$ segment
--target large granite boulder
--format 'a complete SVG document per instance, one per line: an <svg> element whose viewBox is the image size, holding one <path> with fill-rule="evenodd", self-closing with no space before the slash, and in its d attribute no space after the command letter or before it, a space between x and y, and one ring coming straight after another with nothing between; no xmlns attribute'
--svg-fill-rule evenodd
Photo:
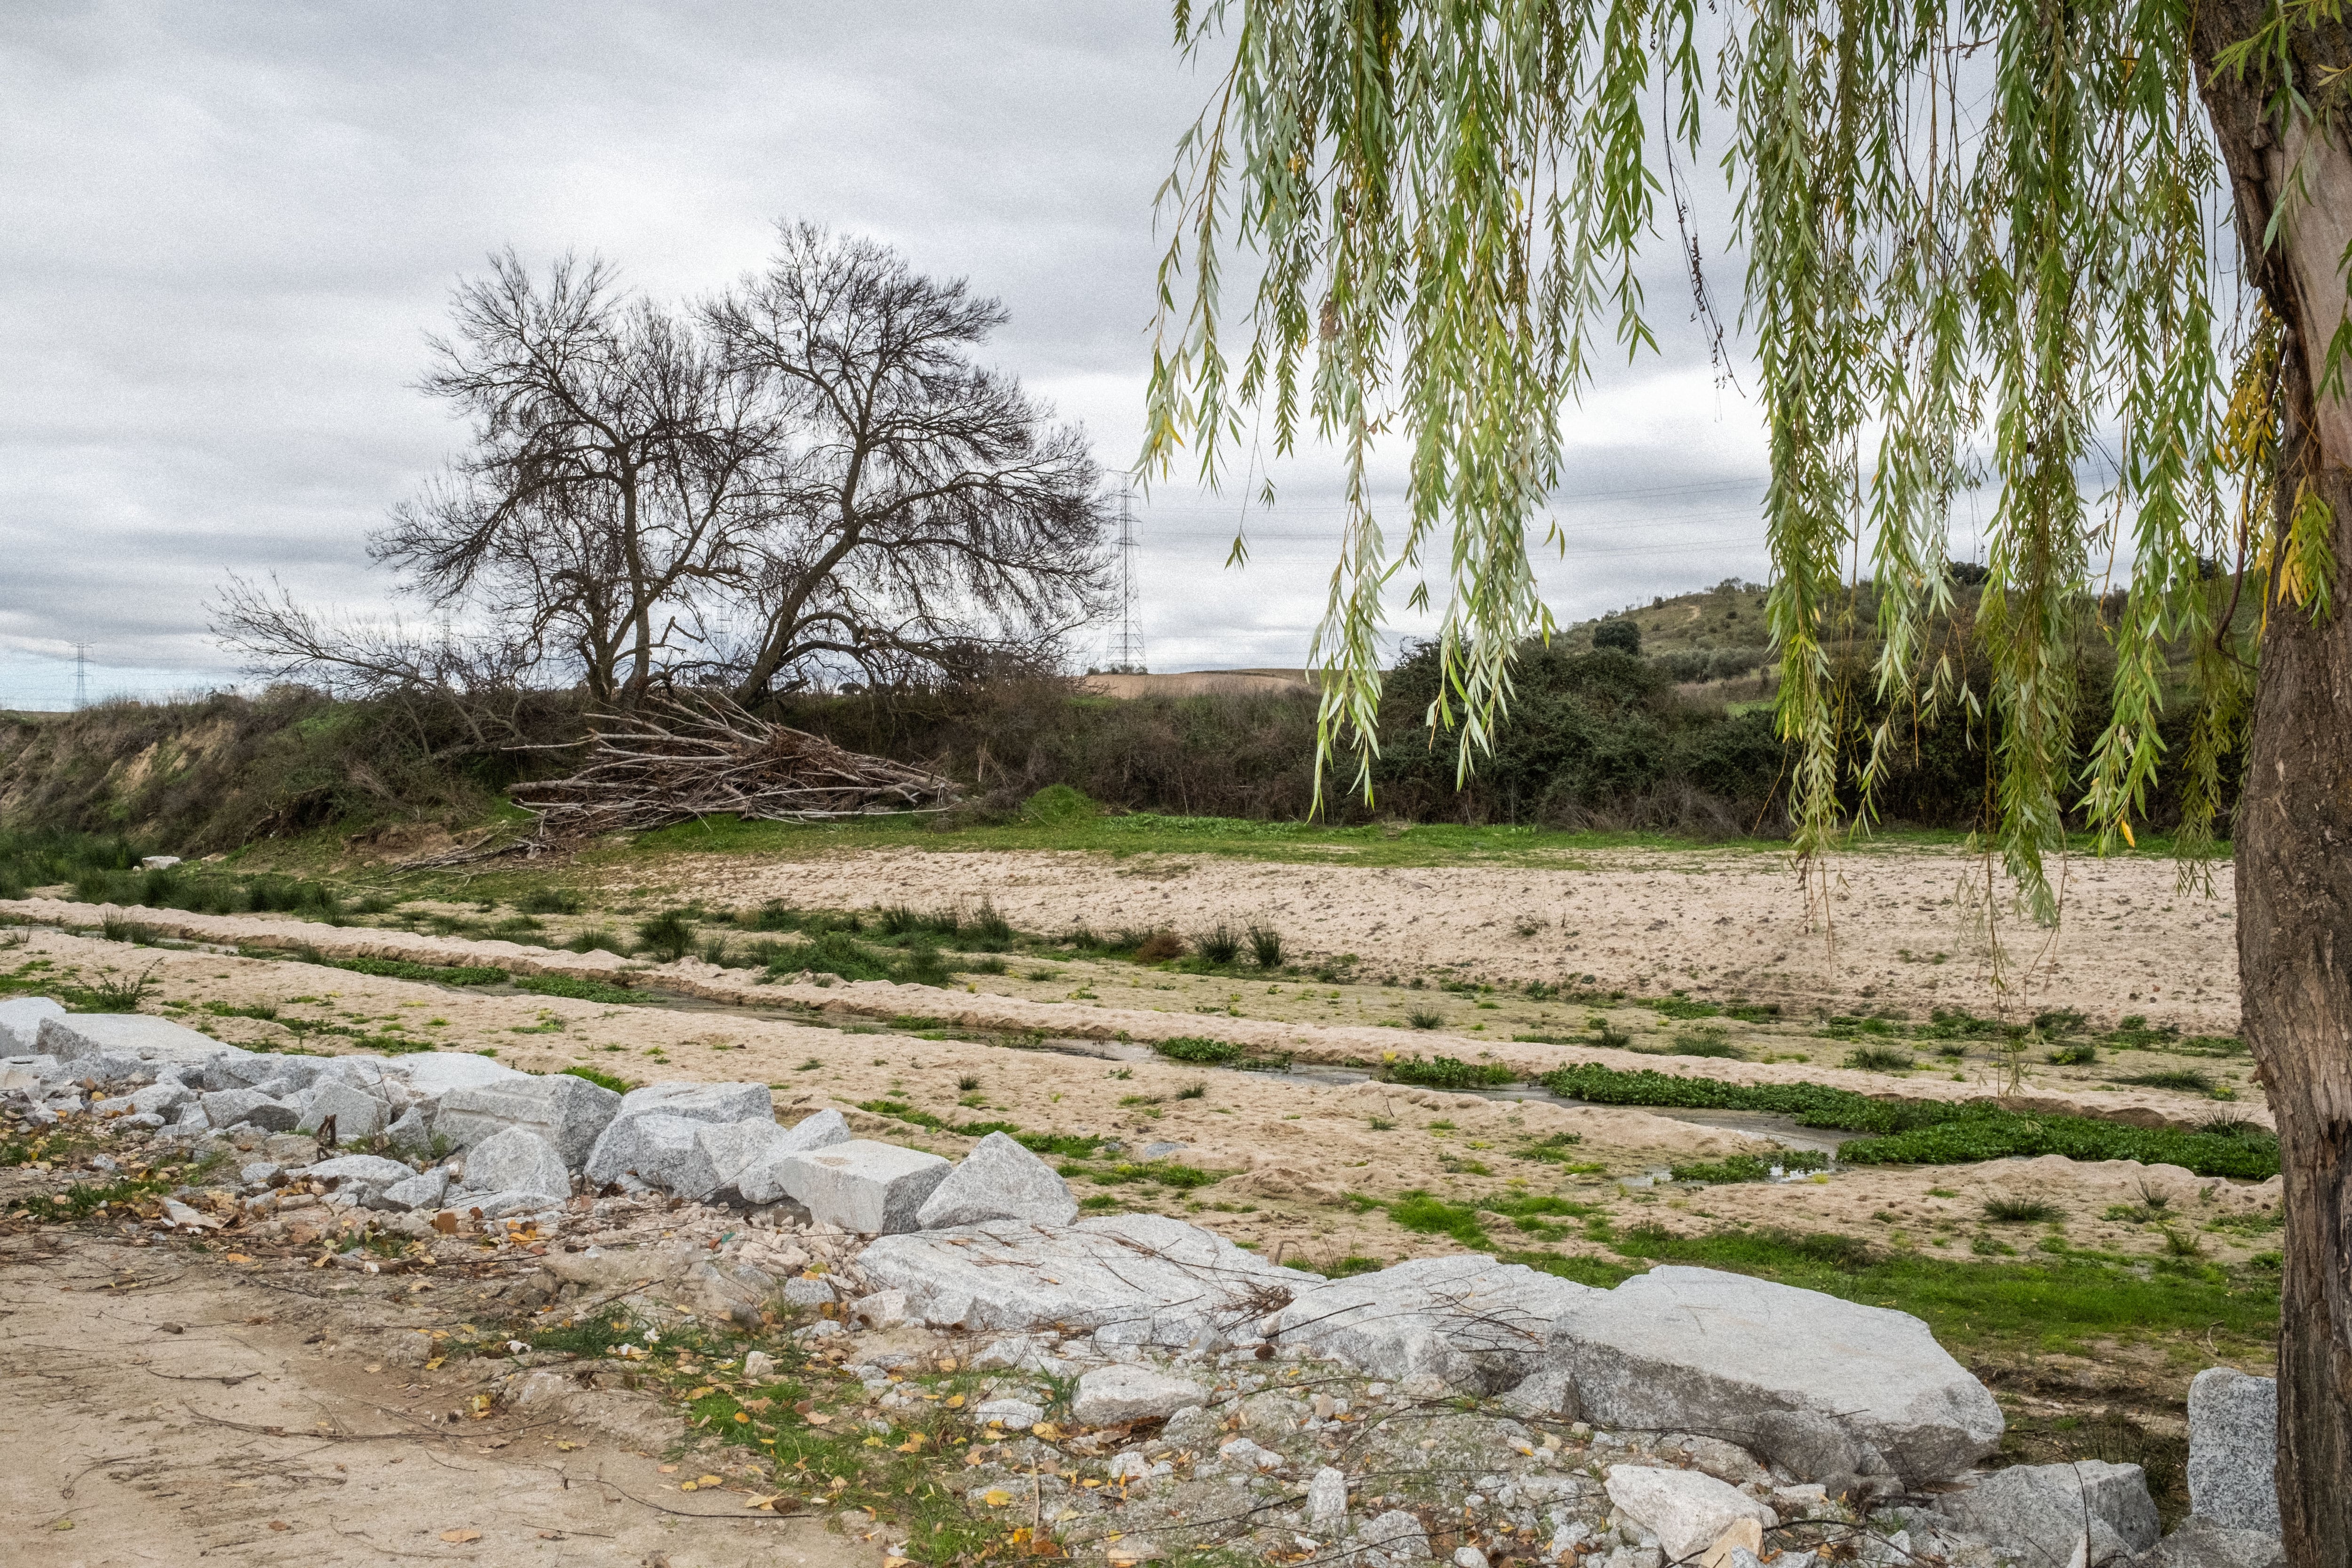
<svg viewBox="0 0 2352 1568"><path fill-rule="evenodd" d="M2220 1527L2279 1536L2283 1530L2275 1481L2278 1402L2275 1380L2213 1366L2196 1374L2189 1390L2188 1479L2193 1515Z"/></svg>
<svg viewBox="0 0 2352 1568"><path fill-rule="evenodd" d="M917 1217L917 1228L934 1229L1003 1219L1024 1220L1045 1226L1066 1225L1076 1219L1079 1207L1066 1181L1052 1167L1010 1135L998 1131L983 1137L926 1200Z"/></svg>
<svg viewBox="0 0 2352 1568"><path fill-rule="evenodd" d="M1426 1373L1465 1391L1492 1394L1515 1387L1538 1367L1552 1321L1595 1289L1528 1268L1475 1254L1418 1259L1308 1289L1260 1326L1267 1339L1390 1379Z"/></svg>
<svg viewBox="0 0 2352 1568"><path fill-rule="evenodd" d="M940 1156L877 1141L855 1139L775 1160L762 1172L784 1195L804 1205L813 1220L865 1235L886 1235L915 1230L924 1204L941 1184L952 1167Z"/></svg>
<svg viewBox="0 0 2352 1568"><path fill-rule="evenodd" d="M1971 1478L1964 1489L1937 1495L1935 1506L1968 1533L2034 1563L2081 1563L2083 1568L2105 1568L2156 1545L2161 1527L2140 1466L2092 1460L2063 1464L2014 1467Z"/></svg>
<svg viewBox="0 0 2352 1568"><path fill-rule="evenodd" d="M756 1118L773 1120L772 1092L765 1083L664 1081L632 1089L619 1100L615 1115L623 1118L646 1114L661 1114L715 1123L735 1122Z"/></svg>
<svg viewBox="0 0 2352 1568"><path fill-rule="evenodd" d="M526 1128L511 1127L477 1143L467 1154L463 1187L467 1193L531 1192L549 1194L560 1200L569 1195L572 1184L561 1153L544 1139Z"/></svg>
<svg viewBox="0 0 2352 1568"><path fill-rule="evenodd" d="M198 1064L238 1049L167 1019L145 1015L58 1015L42 1017L34 1048L65 1061L91 1057L127 1058L152 1064Z"/></svg>
<svg viewBox="0 0 2352 1568"><path fill-rule="evenodd" d="M0 999L0 1057L34 1054L44 1020L67 1016L65 1007L49 997L27 996Z"/></svg>
<svg viewBox="0 0 2352 1568"><path fill-rule="evenodd" d="M1315 1276L1272 1264L1213 1234L1164 1216L1136 1215L1081 1220L1067 1227L1045 1227L1021 1221L997 1221L950 1229L884 1236L859 1256L859 1268L876 1288L903 1290L909 1316L937 1327L960 1326L974 1331L1017 1331L1054 1325L1091 1331L1098 1342L1174 1346L1253 1335L1255 1323L1306 1289L1325 1283Z"/></svg>
<svg viewBox="0 0 2352 1568"><path fill-rule="evenodd" d="M1704 1268L1665 1266L1574 1300L1552 1324L1545 1368L1561 1383L1562 1410L1601 1426L1701 1432L1721 1436L1811 1479L1886 1473L1914 1484L1957 1475L1995 1448L2004 1426L1991 1394L1937 1343L1924 1322L1899 1311L1863 1306L1821 1293Z"/></svg>
<svg viewBox="0 0 2352 1568"><path fill-rule="evenodd" d="M457 1148L467 1148L508 1128L520 1127L537 1134L556 1148L569 1168L583 1165L623 1103L623 1096L574 1075L560 1074L492 1079L443 1092L434 1114L433 1132Z"/></svg>

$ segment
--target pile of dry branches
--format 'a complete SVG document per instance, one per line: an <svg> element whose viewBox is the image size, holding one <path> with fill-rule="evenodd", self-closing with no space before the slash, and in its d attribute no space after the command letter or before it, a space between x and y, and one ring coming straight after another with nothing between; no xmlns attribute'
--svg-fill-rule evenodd
<svg viewBox="0 0 2352 1568"><path fill-rule="evenodd" d="M586 764L569 777L516 784L509 794L540 820L531 837L410 864L454 864L512 853L537 855L614 831L643 831L712 815L733 814L746 820L815 821L876 814L939 811L955 803L961 790L953 781L907 764L845 750L821 737L757 719L724 695L705 692L691 699L652 700L636 714L593 714Z"/></svg>

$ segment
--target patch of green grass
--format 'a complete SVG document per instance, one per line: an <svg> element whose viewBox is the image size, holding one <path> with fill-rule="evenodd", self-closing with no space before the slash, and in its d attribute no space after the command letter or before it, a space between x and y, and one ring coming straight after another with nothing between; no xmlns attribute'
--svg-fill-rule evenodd
<svg viewBox="0 0 2352 1568"><path fill-rule="evenodd" d="M1916 1067L1916 1059L1910 1052L1892 1047L1864 1047L1850 1051L1840 1065L1850 1069L1891 1072L1907 1072Z"/></svg>
<svg viewBox="0 0 2352 1568"><path fill-rule="evenodd" d="M1229 1066L1247 1070L1278 1070L1288 1065L1288 1057L1256 1054L1252 1048L1237 1043L1203 1037L1177 1037L1151 1043L1151 1048L1158 1054L1173 1060L1199 1065Z"/></svg>
<svg viewBox="0 0 2352 1568"><path fill-rule="evenodd" d="M2277 1144L2252 1127L2242 1132L2137 1128L2085 1117L2016 1114L1991 1101L1883 1100L1855 1092L1811 1084L1741 1085L1647 1069L1625 1070L1588 1064L1556 1070L1540 1080L1551 1092L1592 1103L1753 1110L1789 1116L1804 1125L1881 1134L1841 1144L1837 1157L1841 1163L1960 1163L2054 1152L2081 1160L2126 1159L2179 1164L2202 1175L2263 1179L2278 1172Z"/></svg>
<svg viewBox="0 0 2352 1568"><path fill-rule="evenodd" d="M1086 1179L1103 1185L1159 1184L1181 1191L1191 1191L1221 1182L1233 1172L1210 1170L1163 1160L1139 1163L1119 1163L1108 1165L1066 1164L1059 1168L1063 1176Z"/></svg>
<svg viewBox="0 0 2352 1568"><path fill-rule="evenodd" d="M2191 1068L2178 1068L2155 1071L2118 1078L2112 1081L2127 1086L2153 1088L2210 1095L2216 1086L2215 1080L2203 1070Z"/></svg>
<svg viewBox="0 0 2352 1568"><path fill-rule="evenodd" d="M637 1086L634 1081L593 1067L583 1065L562 1069L565 1075L581 1079L617 1093L625 1094Z"/></svg>
<svg viewBox="0 0 2352 1568"><path fill-rule="evenodd" d="M1452 1090L1461 1090L1507 1084L1517 1081L1518 1076L1511 1069L1498 1064L1471 1064L1449 1057L1441 1056L1427 1060L1415 1057L1384 1061L1381 1076L1393 1082Z"/></svg>
<svg viewBox="0 0 2352 1568"><path fill-rule="evenodd" d="M367 975L459 986L490 984L514 978L504 969L493 966L440 966L394 960L369 958L338 959L318 955L309 960L328 967Z"/></svg>
<svg viewBox="0 0 2352 1568"><path fill-rule="evenodd" d="M2053 1065L2069 1066L2086 1066L2095 1064L2098 1059L2097 1047L2086 1042L2074 1042L2058 1047L2048 1053L2048 1061Z"/></svg>
<svg viewBox="0 0 2352 1568"><path fill-rule="evenodd" d="M1442 1013L1430 1009L1417 1008L1407 1012L1406 1020L1409 1026L1417 1030L1435 1030L1444 1022Z"/></svg>
<svg viewBox="0 0 2352 1568"><path fill-rule="evenodd" d="M1906 1252L1882 1252L1854 1238L1763 1228L1683 1237L1656 1227L1636 1227L1615 1242L1619 1253L1646 1261L1692 1264L1753 1275L1875 1306L1894 1306L1922 1318L1948 1348L2012 1343L2079 1353L2089 1341L2178 1335L2200 1342L2209 1330L2254 1352L2275 1337L2279 1308L2275 1281L2258 1275L2231 1274L2209 1263L2184 1265L2166 1258L2153 1272L2079 1254L2048 1255L2021 1263L1968 1263Z"/></svg>
<svg viewBox="0 0 2352 1568"><path fill-rule="evenodd" d="M1675 1181L1723 1184L1761 1182L1770 1179L1775 1165L1784 1173L1818 1171L1830 1166L1830 1157L1816 1151L1790 1150L1772 1157L1743 1154L1731 1156L1720 1162L1672 1165L1670 1173Z"/></svg>
<svg viewBox="0 0 2352 1568"><path fill-rule="evenodd" d="M1721 1005L1671 995L1649 1000L1643 1004L1666 1017L1680 1020L1694 1020L1718 1016L1725 1011Z"/></svg>
<svg viewBox="0 0 2352 1568"><path fill-rule="evenodd" d="M531 994L562 997L604 1005L646 1005L652 999L640 993L598 981L562 974L534 974L514 976L517 987Z"/></svg>
<svg viewBox="0 0 2352 1568"><path fill-rule="evenodd" d="M2046 1223L2063 1218L2063 1211L2053 1205L2042 1201L2009 1196L1997 1196L1985 1200L1982 1209L1988 1220L2003 1223Z"/></svg>

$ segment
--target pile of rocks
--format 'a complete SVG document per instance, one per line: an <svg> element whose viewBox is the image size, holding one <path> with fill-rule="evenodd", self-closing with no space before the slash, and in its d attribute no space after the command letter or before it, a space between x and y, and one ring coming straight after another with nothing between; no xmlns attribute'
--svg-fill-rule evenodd
<svg viewBox="0 0 2352 1568"><path fill-rule="evenodd" d="M1380 1500L1406 1495L1396 1476L1462 1473L1496 1550L1600 1568L1750 1568L1764 1558L1802 1568L1826 1521L1858 1527L1832 1556L1877 1562L2144 1563L2150 1568L2263 1568L2275 1553L2276 1513L2257 1519L2242 1459L2269 1432L2256 1380L2201 1379L2192 1404L2191 1477L2200 1517L2164 1542L2139 1468L2103 1463L1976 1469L2000 1446L2003 1419L1990 1394L1909 1315L1716 1270L1661 1266L1604 1291L1478 1255L1423 1258L1338 1281L1270 1262L1212 1232L1161 1215L1080 1218L1067 1184L1013 1137L992 1133L961 1161L855 1136L837 1111L780 1127L765 1085L662 1082L620 1094L574 1076L530 1076L475 1055L310 1058L247 1052L147 1016L75 1016L39 999L0 1005L0 1089L28 1120L86 1109L166 1137L218 1137L296 1157L329 1131L388 1151L245 1166L248 1189L296 1183L357 1208L557 1225L648 1196L754 1210L828 1249L821 1261L797 1242L765 1258L698 1257L671 1271L715 1311L827 1310L799 1332L814 1340L896 1328L988 1343L973 1363L1008 1375L972 1412L991 1457L972 1468L974 1496L995 1500L1023 1482L1024 1508L1103 1513L1114 1494L1066 1483L1045 1454L1056 1380L1078 1379L1071 1417L1082 1428L1154 1435L1111 1455L1120 1519L1099 1532L1134 1560L1158 1534L1200 1532L1217 1510L1279 1521L1298 1552L1396 1568L1429 1555L1430 1516ZM604 1268L634 1279L648 1258L550 1255L549 1270L582 1289ZM1274 1361L1319 1366L1314 1397L1268 1383ZM1358 1504L1367 1410L1381 1482ZM1486 1568L1482 1545L1455 1552L1456 1568ZM877 1397L897 1397L877 1362Z"/></svg>

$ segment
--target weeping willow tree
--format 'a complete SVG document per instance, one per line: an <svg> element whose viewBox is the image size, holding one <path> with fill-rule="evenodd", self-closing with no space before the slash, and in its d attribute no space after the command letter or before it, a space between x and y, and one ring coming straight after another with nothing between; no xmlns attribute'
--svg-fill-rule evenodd
<svg viewBox="0 0 2352 1568"><path fill-rule="evenodd" d="M2179 769L2187 807L2177 842L2191 868L2215 855L2231 784L2244 1026L2280 1124L2288 1219L2281 1348L2280 1490L2294 1563L2352 1563L2352 646L2336 605L2352 509L2346 265L2352 254L2345 0L1851 0L1836 6L1763 0L1177 0L1179 43L1232 61L1162 195L1176 228L1163 268L1145 463L1160 473L1182 458L1213 477L1253 426L1285 452L1311 437L1344 454L1350 511L1313 658L1328 670L1324 754L1354 752L1368 785L1385 598L1396 582L1442 583L1442 689L1429 721L1459 727L1473 759L1509 705L1513 650L1549 626L1533 572L1534 526L1563 469L1561 426L1600 361L1657 346L1641 268L1684 217L1686 182L1718 159L1734 192L1740 314L1771 456L1761 522L1775 569L1769 604L1798 853L1811 865L1869 815L1898 737L1860 724L1832 656L1857 561L1875 583L1875 710L1964 719L1990 737L1987 840L2033 915L2057 920L2052 859L2085 821L2104 851L2129 842L2159 767ZM1951 605L1945 540L1953 496L1987 481L2000 493L1975 634L1989 674L1973 686L1931 632ZM2094 637L2112 647L2111 721L2085 750L2075 743L2082 649ZM1409 454L1410 484L1397 516L1375 515L1367 462L1383 440ZM2198 704L2187 745L2167 757L2158 721L2184 654ZM2121 614L2101 620L2096 587L2110 567L2129 578ZM1223 289L1237 252L1257 269L1240 306ZM2085 482L2104 442L2117 460L2113 481ZM1704 324L1710 298L1685 233Z"/></svg>

